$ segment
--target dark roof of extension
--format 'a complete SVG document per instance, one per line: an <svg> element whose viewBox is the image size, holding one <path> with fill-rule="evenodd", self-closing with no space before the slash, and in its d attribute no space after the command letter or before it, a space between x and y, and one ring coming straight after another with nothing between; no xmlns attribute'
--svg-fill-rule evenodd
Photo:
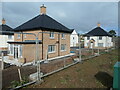
<svg viewBox="0 0 120 90"><path fill-rule="evenodd" d="M9 41L6 43L15 44L36 44L36 40L26 40L24 41L19 41L15 42L13 41ZM40 40L39 39L38 44L41 44L43 42Z"/></svg>
<svg viewBox="0 0 120 90"><path fill-rule="evenodd" d="M1 25L0 26L0 35L14 35L13 30L12 28L7 25L3 24ZM11 32L12 30L12 34Z"/></svg>
<svg viewBox="0 0 120 90"><path fill-rule="evenodd" d="M95 28L84 35L85 36L113 36L111 35L110 34L100 27L97 27Z"/></svg>
<svg viewBox="0 0 120 90"><path fill-rule="evenodd" d="M44 14L40 15L39 15L28 21L21 25L16 28L15 27L15 31L20 31L35 30L40 29L45 30L49 30L50 31L51 30L59 32L63 32L70 33L74 30L69 29L60 23L55 20L49 16Z"/></svg>

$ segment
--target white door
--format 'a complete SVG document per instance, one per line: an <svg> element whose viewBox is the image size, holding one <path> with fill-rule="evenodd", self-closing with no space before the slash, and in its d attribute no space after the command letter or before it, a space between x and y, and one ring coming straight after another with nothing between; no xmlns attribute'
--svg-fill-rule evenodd
<svg viewBox="0 0 120 90"><path fill-rule="evenodd" d="M90 48L93 48L93 43L91 43Z"/></svg>

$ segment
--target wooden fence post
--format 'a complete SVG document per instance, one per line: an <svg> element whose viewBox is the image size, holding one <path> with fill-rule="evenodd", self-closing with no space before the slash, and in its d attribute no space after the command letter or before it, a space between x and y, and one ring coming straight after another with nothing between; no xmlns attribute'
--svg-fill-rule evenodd
<svg viewBox="0 0 120 90"><path fill-rule="evenodd" d="M20 69L18 69L18 72L20 81L22 81L22 79Z"/></svg>

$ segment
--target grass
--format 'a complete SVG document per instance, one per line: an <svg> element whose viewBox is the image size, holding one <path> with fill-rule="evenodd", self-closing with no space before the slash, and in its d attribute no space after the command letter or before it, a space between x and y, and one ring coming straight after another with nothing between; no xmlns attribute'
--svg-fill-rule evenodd
<svg viewBox="0 0 120 90"><path fill-rule="evenodd" d="M43 84L37 85L32 85L27 87L30 88L108 88L112 87L113 81L112 83L113 77L113 67L115 63L116 63L118 59L118 55L117 54L118 50L113 50L113 51L106 53L98 57L92 58L86 61L85 61L82 63L77 64L64 70L49 76L45 78L44 79L45 82L41 83Z"/></svg>

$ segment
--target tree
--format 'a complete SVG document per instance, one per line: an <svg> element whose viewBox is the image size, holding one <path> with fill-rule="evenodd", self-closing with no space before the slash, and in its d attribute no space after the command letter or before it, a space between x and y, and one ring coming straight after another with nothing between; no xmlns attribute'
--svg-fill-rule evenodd
<svg viewBox="0 0 120 90"><path fill-rule="evenodd" d="M116 36L116 34L115 30L110 30L109 33L110 34L113 36Z"/></svg>

